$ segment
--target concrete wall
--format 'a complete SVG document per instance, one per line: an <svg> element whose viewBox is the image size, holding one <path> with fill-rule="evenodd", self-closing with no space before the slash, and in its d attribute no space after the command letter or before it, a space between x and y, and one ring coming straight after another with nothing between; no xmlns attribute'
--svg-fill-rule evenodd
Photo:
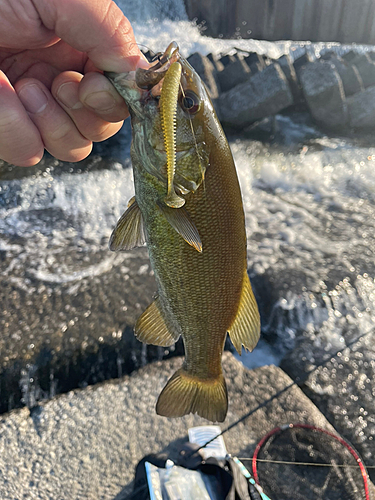
<svg viewBox="0 0 375 500"><path fill-rule="evenodd" d="M243 38L253 38L273 40L289 39L300 40L352 42L375 44L375 0L185 0L188 16L192 19L197 18L198 22L206 21L207 34L215 36L221 34L225 36L232 36L239 33Z"/></svg>

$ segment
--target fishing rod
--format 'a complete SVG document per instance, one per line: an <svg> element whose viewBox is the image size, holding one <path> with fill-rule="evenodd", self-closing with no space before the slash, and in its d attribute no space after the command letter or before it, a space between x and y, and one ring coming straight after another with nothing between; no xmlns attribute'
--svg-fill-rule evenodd
<svg viewBox="0 0 375 500"><path fill-rule="evenodd" d="M204 448L218 437L223 435L251 416L256 412L270 403L296 385L301 385L306 382L310 375L320 368L325 366L332 360L338 357L345 349L349 349L359 341L375 331L375 327L358 336L347 344L346 346L338 350L333 354L331 354L313 368L305 373L303 376L296 377L296 379L288 385L263 402L228 426L217 435L206 442L187 456L188 459L194 454Z"/></svg>
<svg viewBox="0 0 375 500"><path fill-rule="evenodd" d="M301 385L306 382L310 375L315 372L320 368L325 366L332 360L338 357L347 349L350 349L358 342L375 331L375 327L358 336L334 353L329 355L319 363L309 370L302 376L296 377L295 380L248 412L231 424L225 428L218 434L208 440L198 448L186 455L186 459L197 453L208 445L220 436L222 436L258 411L266 406L296 385ZM132 500L136 498L136 495L148 488L146 484L138 488L129 495L126 500ZM254 459L245 459L249 461ZM241 460L245 460L242 457Z"/></svg>

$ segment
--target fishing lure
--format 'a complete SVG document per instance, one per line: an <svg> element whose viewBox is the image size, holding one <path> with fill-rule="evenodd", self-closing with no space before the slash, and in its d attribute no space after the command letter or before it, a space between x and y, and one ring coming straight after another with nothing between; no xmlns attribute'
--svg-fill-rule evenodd
<svg viewBox="0 0 375 500"><path fill-rule="evenodd" d="M167 195L164 201L170 208L180 208L185 204L185 200L176 193L174 189L173 183L176 165L176 116L181 75L182 68L180 62L173 62L169 68L164 78L160 99L160 104L161 120L164 139L164 143L167 156L167 172L168 188Z"/></svg>

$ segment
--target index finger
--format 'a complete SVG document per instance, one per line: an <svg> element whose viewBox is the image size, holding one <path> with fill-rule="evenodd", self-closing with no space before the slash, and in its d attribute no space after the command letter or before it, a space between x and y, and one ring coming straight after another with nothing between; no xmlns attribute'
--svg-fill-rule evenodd
<svg viewBox="0 0 375 500"><path fill-rule="evenodd" d="M102 0L98 1L88 0L32 0L44 25L55 32L57 36L79 51L86 52L97 68L120 73L133 70L139 66L148 67L135 41L133 30L129 21L115 3L111 0Z"/></svg>
<svg viewBox="0 0 375 500"><path fill-rule="evenodd" d="M30 118L12 86L4 73L0 71L0 158L8 162L18 166L32 166L39 162L43 156L44 150L44 146L39 131Z"/></svg>

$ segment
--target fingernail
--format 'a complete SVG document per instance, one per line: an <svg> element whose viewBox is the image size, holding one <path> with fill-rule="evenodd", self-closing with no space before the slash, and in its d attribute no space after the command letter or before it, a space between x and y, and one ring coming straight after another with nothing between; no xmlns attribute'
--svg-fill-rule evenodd
<svg viewBox="0 0 375 500"><path fill-rule="evenodd" d="M109 92L103 91L97 91L99 92L94 92L88 95L84 100L85 104L91 108L95 111L103 113L107 113L112 111L115 107L117 103L114 98Z"/></svg>
<svg viewBox="0 0 375 500"><path fill-rule="evenodd" d="M78 84L71 82L66 82L61 85L56 92L56 96L59 101L66 107L70 109L78 109L83 107L82 103L79 101L78 92Z"/></svg>
<svg viewBox="0 0 375 500"><path fill-rule="evenodd" d="M45 109L48 103L48 98L41 88L36 85L26 85L19 91L18 96L22 103L28 112L35 114L40 113Z"/></svg>

